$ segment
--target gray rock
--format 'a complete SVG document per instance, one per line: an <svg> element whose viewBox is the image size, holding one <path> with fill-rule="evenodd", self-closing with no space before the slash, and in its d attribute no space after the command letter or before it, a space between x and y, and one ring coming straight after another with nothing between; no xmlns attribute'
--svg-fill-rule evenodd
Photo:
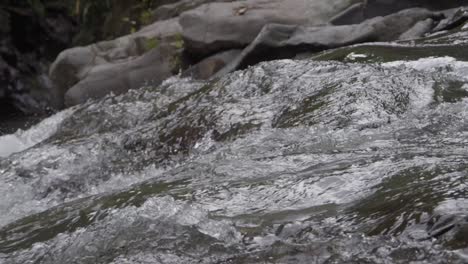
<svg viewBox="0 0 468 264"><path fill-rule="evenodd" d="M180 19L180 23L183 29L183 35L186 45L187 50L190 54L198 56L205 56L221 50L240 48L244 47L254 40L263 27L267 24L273 23L310 26L327 24L331 17L342 11L354 3L358 1L346 0L327 1L323 0L290 0L286 1L280 0L246 0L226 3L212 3L203 5L195 9L181 14Z"/></svg>
<svg viewBox="0 0 468 264"><path fill-rule="evenodd" d="M256 39L247 47L243 51L236 59L217 74L219 76L238 69L241 69L261 61L286 58L291 58L300 53L305 52L316 52L328 49L354 44L366 42L387 41L396 40L405 32L412 28L415 24L419 22L435 16L434 13L426 9L415 8L401 11L397 13L384 17L377 17L356 25L328 26L316 27L294 26L290 25L270 24L264 27Z"/></svg>
<svg viewBox="0 0 468 264"><path fill-rule="evenodd" d="M412 27L401 35L398 39L401 40L409 40L418 38L422 37L427 33L431 31L434 26L435 22L432 18L428 18L428 19L421 21L418 22Z"/></svg>
<svg viewBox="0 0 468 264"><path fill-rule="evenodd" d="M194 65L181 74L184 77L191 77L194 79L206 80L210 78L236 58L243 50L227 50L229 51L222 52L209 57Z"/></svg>
<svg viewBox="0 0 468 264"><path fill-rule="evenodd" d="M405 9L417 7L424 8L431 10L441 10L458 7L463 5L467 1L461 0L450 0L446 1L436 0L367 0L367 1L364 13L365 13L365 17L370 18L378 16L382 16L391 14Z"/></svg>
<svg viewBox="0 0 468 264"><path fill-rule="evenodd" d="M203 4L214 2L232 2L237 0L181 0L174 3L164 5L160 6L154 10L152 12L153 21L165 20L179 16L183 12L193 9Z"/></svg>
<svg viewBox="0 0 468 264"><path fill-rule="evenodd" d="M468 21L468 7L460 7L462 8L457 8L444 11L443 14L444 12L445 19L441 20L439 24L433 29L433 32L441 31L445 30L449 30L459 26Z"/></svg>
<svg viewBox="0 0 468 264"><path fill-rule="evenodd" d="M365 4L364 2L360 2L353 5L341 12L335 16L330 20L330 23L334 25L339 25L356 24L360 23L366 19L364 13L365 8Z"/></svg>
<svg viewBox="0 0 468 264"><path fill-rule="evenodd" d="M118 95L131 89L135 89L139 88L146 83L160 83L165 79L173 75L177 69L177 59L180 54L180 50L172 45L165 43L135 59L123 62L110 64L103 64L93 68L87 73L85 78L81 80L67 91L65 95L65 106L71 106L83 103L90 99L101 98L111 93Z"/></svg>
<svg viewBox="0 0 468 264"><path fill-rule="evenodd" d="M103 88L102 91L110 92L111 91L118 93L135 87L133 82L115 85L115 90L110 89L110 83L116 82L107 75L118 74L122 74L127 70L132 73L125 74L127 79L131 79L142 74L148 69L152 67L162 67L160 70L156 69L154 73L159 73L154 79L160 80L159 75L166 76L166 66L168 62L160 61L164 58L176 60L170 56L175 56L172 51L168 54L161 57L156 57L154 61L148 60L147 57L154 56L153 52L146 56L146 53L155 49L159 52L159 46L169 43L176 47L177 53L180 53L183 45L180 35L181 29L176 18L170 20L160 21L144 28L137 32L114 40L101 42L84 47L77 47L63 51L57 58L50 68L49 74L58 95L63 100L64 96L72 86L75 91L68 93L75 96L68 96L68 106L77 102L86 101L84 95L90 95L93 99L104 94L96 91L100 79ZM80 86L84 91L78 92ZM97 76L102 73L104 76ZM90 88L85 86L90 84Z"/></svg>

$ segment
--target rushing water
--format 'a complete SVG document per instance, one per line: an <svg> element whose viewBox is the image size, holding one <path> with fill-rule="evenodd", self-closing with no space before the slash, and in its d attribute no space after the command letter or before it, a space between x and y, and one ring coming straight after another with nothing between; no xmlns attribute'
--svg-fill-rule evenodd
<svg viewBox="0 0 468 264"><path fill-rule="evenodd" d="M98 102L89 102L53 116L27 131L0 137L0 203L0 263L382 263L464 263L468 261L468 150L468 63L449 57L438 57L406 62L373 63L369 64L286 60L263 63L212 82L197 82L187 79L172 78L159 87L147 86L120 96L110 96Z"/></svg>

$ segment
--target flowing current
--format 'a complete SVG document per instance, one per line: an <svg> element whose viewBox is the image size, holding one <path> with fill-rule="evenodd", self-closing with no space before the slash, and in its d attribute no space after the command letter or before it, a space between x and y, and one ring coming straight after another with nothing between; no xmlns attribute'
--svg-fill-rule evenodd
<svg viewBox="0 0 468 264"><path fill-rule="evenodd" d="M283 60L263 63L208 83L173 77L157 88L150 85L120 96L113 96L72 108L53 116L27 131L0 137L0 263L352 263L466 263L468 259L468 63L449 57L430 57L418 60L381 63L355 63Z"/></svg>

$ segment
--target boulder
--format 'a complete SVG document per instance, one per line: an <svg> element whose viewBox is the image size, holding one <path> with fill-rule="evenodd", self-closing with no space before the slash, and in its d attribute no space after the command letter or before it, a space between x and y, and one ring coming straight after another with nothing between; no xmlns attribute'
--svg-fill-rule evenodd
<svg viewBox="0 0 468 264"><path fill-rule="evenodd" d="M205 80L210 78L236 58L243 50L228 50L211 56L192 66L184 72L182 74L183 77L190 77L194 79Z"/></svg>
<svg viewBox="0 0 468 264"><path fill-rule="evenodd" d="M415 25L399 36L398 40L407 40L416 39L422 37L433 29L435 24L434 20L432 18L428 18L428 19L423 20L416 23Z"/></svg>
<svg viewBox="0 0 468 264"><path fill-rule="evenodd" d="M101 98L108 94L112 93L117 95L125 92L131 89L138 89L146 83L159 83L176 73L178 69L178 56L180 56L180 48L167 43L164 43L142 55L134 59L115 63L109 63L98 65L92 68L87 72L85 77L67 91L64 97L66 106L71 106L83 103L90 99L94 99Z"/></svg>
<svg viewBox="0 0 468 264"><path fill-rule="evenodd" d="M67 106L79 102L86 101L85 95L90 95L90 98L95 98L111 91L109 82L116 82L108 76L117 73L123 74L125 70L130 70L128 76L140 76L149 69L153 69L154 74L162 74L161 76L168 76L166 71L168 62L163 62L162 59L169 59L174 66L179 58L175 54L180 54L183 47L183 42L180 36L181 32L177 19L170 20L160 21L148 26L133 34L121 37L111 41L104 41L84 47L77 47L63 51L57 58L50 68L49 75L59 96L63 99L68 90L73 86L73 91L69 93ZM119 93L135 87L135 82L125 82L120 85L115 86L115 92ZM93 82L93 85L80 92L76 91ZM95 91L99 86L98 79L103 88L102 92ZM143 79L151 79L149 75L145 75ZM151 76L158 80L160 76ZM169 52L166 54L159 54L162 52ZM166 47L171 45L173 49ZM153 62L148 58L154 58Z"/></svg>
<svg viewBox="0 0 468 264"><path fill-rule="evenodd" d="M426 9L415 8L401 11L397 13L384 17L377 17L356 25L329 26L313 27L286 25L274 24L270 24L264 27L256 39L247 47L243 51L236 59L217 74L219 76L234 70L241 69L259 62L269 60L287 58L291 58L300 53L305 52L316 52L324 50L359 43L366 42L389 41L396 40L404 33L416 25L420 21L440 16Z"/></svg>
<svg viewBox="0 0 468 264"><path fill-rule="evenodd" d="M153 21L166 20L171 18L178 17L182 13L189 10L193 9L203 4L214 2L232 2L237 0L181 0L174 3L162 5L157 8L151 12Z"/></svg>
<svg viewBox="0 0 468 264"><path fill-rule="evenodd" d="M367 19L379 16L385 16L402 10L416 7L429 9L434 11L439 10L445 10L458 7L464 4L462 0L447 1L431 0L368 0L363 2L357 3L351 6L331 19L331 23L335 25L357 24L362 22Z"/></svg>
<svg viewBox="0 0 468 264"><path fill-rule="evenodd" d="M388 15L402 10L416 7L425 8L431 10L441 10L459 7L467 3L465 0L450 0L446 1L436 0L367 0L364 13L366 18L372 18L372 17Z"/></svg>
<svg viewBox="0 0 468 264"><path fill-rule="evenodd" d="M330 21L331 24L336 25L343 25L356 24L360 23L366 19L365 14L365 9L366 5L364 2L360 2L353 5L352 5L343 11L333 17Z"/></svg>
<svg viewBox="0 0 468 264"><path fill-rule="evenodd" d="M462 25L467 21L468 21L468 7L460 7L462 8L457 8L451 9L444 11L444 16L446 17L442 20L440 22L435 28L434 26L433 32L435 32L445 30L450 30Z"/></svg>
<svg viewBox="0 0 468 264"><path fill-rule="evenodd" d="M183 29L183 35L188 53L194 56L201 57L223 50L240 48L244 47L253 41L261 30L266 24L275 23L290 25L297 25L310 26L327 24L333 16L337 14L356 2L361 2L363 1L341 0L330 1L322 0L290 0L286 1L282 0L246 0L244 1L205 4L195 9L182 13L180 17L180 23Z"/></svg>

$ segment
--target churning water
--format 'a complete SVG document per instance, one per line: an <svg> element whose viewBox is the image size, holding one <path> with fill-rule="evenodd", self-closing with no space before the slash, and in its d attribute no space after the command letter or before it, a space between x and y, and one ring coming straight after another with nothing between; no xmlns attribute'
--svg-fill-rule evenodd
<svg viewBox="0 0 468 264"><path fill-rule="evenodd" d="M449 57L438 57L406 62L374 63L351 63L284 60L264 63L208 83L172 78L159 87L147 86L120 96L110 96L98 102L90 102L58 114L29 130L0 138L0 213L0 263L348 263L465 263L468 259L468 116L468 64Z"/></svg>

